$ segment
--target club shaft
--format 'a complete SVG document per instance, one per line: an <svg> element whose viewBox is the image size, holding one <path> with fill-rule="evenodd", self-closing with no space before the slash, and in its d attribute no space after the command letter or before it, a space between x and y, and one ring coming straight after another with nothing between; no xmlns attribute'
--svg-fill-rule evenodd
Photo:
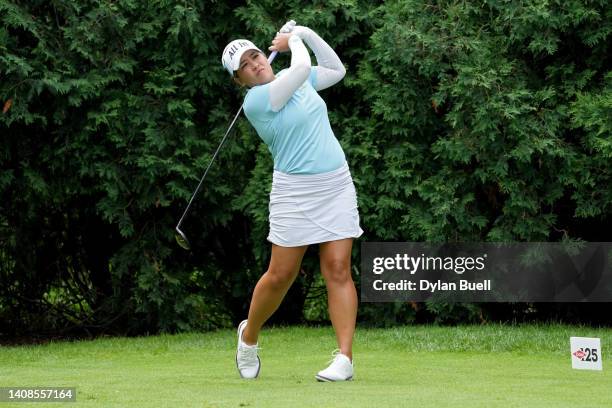
<svg viewBox="0 0 612 408"><path fill-rule="evenodd" d="M243 109L242 105L241 105L224 136L212 157L205 171L203 176L200 181L187 206L181 218L178 223L176 228L180 229L180 227L192 204L203 183L203 182L206 177L208 172L226 139Z"/></svg>

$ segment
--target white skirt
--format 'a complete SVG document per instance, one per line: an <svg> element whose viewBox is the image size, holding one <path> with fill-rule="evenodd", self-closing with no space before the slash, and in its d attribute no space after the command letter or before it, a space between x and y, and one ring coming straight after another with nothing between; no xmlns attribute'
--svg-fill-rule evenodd
<svg viewBox="0 0 612 408"><path fill-rule="evenodd" d="M355 187L346 161L341 168L329 172L318 174L288 174L274 170L269 206L269 229L268 241L283 247L292 247L332 241L347 238L356 238L364 234L359 224L359 217Z"/></svg>

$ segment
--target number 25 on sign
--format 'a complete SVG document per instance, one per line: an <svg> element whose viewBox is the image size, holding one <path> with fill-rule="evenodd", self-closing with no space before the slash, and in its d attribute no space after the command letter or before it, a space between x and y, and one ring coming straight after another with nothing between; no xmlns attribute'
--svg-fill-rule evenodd
<svg viewBox="0 0 612 408"><path fill-rule="evenodd" d="M570 350L571 354L572 368L576 369L597 370L602 370L602 356L600 340L599 338L576 337L570 337Z"/></svg>

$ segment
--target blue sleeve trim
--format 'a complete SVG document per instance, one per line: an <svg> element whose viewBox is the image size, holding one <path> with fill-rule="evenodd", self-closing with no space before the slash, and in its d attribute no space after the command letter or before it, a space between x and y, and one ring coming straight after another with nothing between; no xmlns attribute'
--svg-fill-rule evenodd
<svg viewBox="0 0 612 408"><path fill-rule="evenodd" d="M315 68L316 67L311 67L311 71L308 79L312 86L312 87L316 89L316 86L317 72Z"/></svg>

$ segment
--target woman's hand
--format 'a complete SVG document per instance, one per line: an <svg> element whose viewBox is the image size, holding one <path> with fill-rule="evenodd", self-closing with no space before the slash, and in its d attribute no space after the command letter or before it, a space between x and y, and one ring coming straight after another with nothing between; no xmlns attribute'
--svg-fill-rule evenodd
<svg viewBox="0 0 612 408"><path fill-rule="evenodd" d="M288 41L292 34L290 33L277 33L276 37L272 40L272 44L269 48L270 51L286 52L289 51Z"/></svg>

